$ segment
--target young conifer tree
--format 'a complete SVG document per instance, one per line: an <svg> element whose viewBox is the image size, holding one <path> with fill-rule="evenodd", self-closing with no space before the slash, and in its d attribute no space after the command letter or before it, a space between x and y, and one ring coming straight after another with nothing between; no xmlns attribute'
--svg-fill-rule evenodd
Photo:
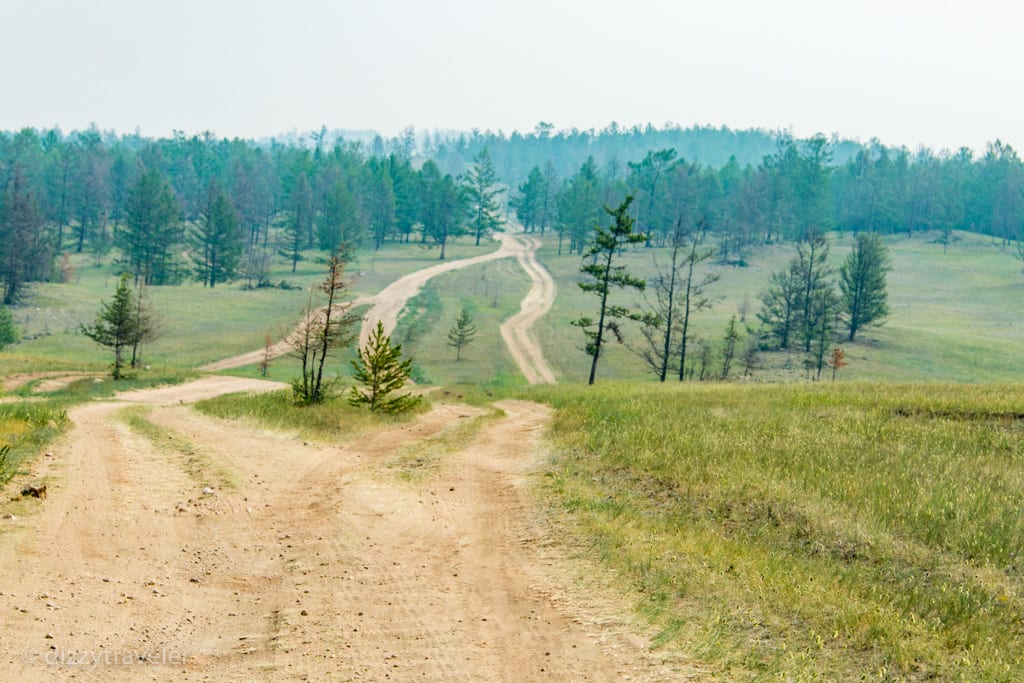
<svg viewBox="0 0 1024 683"><path fill-rule="evenodd" d="M99 344L114 350L114 361L112 367L112 376L114 380L122 379L122 369L125 363L123 356L124 350L136 343L139 335L136 313L132 298L132 291L128 281L128 275L126 274L120 278L118 286L111 301L102 303L95 322L91 325L82 325L81 332Z"/></svg>
<svg viewBox="0 0 1024 683"><path fill-rule="evenodd" d="M354 406L368 405L371 411L381 411L391 413L401 412L417 405L422 397L409 394L394 394L404 387L410 376L412 368L412 358L402 359L401 344L392 345L390 337L384 333L383 325L379 320L376 327L364 348L358 349L359 359L351 361L354 371L354 377L361 386L352 386L348 402Z"/></svg>
<svg viewBox="0 0 1024 683"><path fill-rule="evenodd" d="M456 361L461 361L461 351L472 342L475 337L477 330L473 324L472 317L468 310L463 308L453 327L449 330L448 337L448 345L456 349Z"/></svg>

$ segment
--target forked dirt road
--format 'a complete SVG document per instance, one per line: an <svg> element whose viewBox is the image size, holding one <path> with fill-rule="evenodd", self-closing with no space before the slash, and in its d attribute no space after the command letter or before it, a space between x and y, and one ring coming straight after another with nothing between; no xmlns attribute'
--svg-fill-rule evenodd
<svg viewBox="0 0 1024 683"><path fill-rule="evenodd" d="M518 262L531 279L531 288L522 302L520 311L501 325L500 332L509 350L529 384L557 384L555 374L546 361L532 329L535 322L550 310L555 300L556 286L550 274L537 260L536 251L541 242L535 237L517 234L514 238L524 246L516 254Z"/></svg>
<svg viewBox="0 0 1024 683"><path fill-rule="evenodd" d="M544 407L524 402L501 401L502 416L484 416L481 409L442 403L409 424L387 427L338 444L309 444L289 434L203 417L187 404L226 391L276 389L279 384L228 377L209 377L185 385L125 394L118 400L85 404L71 411L74 428L39 463L35 475L48 481L49 493L27 516L0 520L0 666L3 681L571 681L682 680L685 674L653 656L598 593L577 588L530 497L527 482L544 457L539 437L548 415ZM117 416L125 406L139 406L160 430L154 441L131 430ZM462 447L443 448L445 433L475 427ZM440 456L404 450L433 437Z"/></svg>
<svg viewBox="0 0 1024 683"><path fill-rule="evenodd" d="M470 258L442 262L400 278L383 289L377 295L362 297L341 305L356 306L371 304L371 308L365 317L359 336L359 346L363 348L380 320L386 334L391 334L403 309L409 300L418 294L430 279L443 273L503 258L515 257L531 279L531 288L523 301L521 311L501 326L501 334L517 364L529 383L556 383L555 375L544 359L542 351L532 332L532 326L553 304L556 290L554 281L535 256L541 242L535 238L519 233L497 233L502 246L493 252ZM200 370L212 372L261 362L265 357L274 358L289 352L292 346L286 339L273 345L269 350L260 349L202 366Z"/></svg>

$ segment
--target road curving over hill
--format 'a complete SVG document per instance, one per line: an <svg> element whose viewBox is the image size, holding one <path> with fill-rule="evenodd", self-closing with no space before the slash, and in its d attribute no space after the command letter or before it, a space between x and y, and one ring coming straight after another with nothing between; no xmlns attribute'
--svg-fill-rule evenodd
<svg viewBox="0 0 1024 683"><path fill-rule="evenodd" d="M557 382L555 375L544 358L542 350L532 331L533 324L553 306L556 289L553 279L536 257L540 242L537 238L520 233L497 233L501 246L495 251L475 257L442 262L404 276L387 286L376 295L363 297L341 304L339 308L370 305L360 332L359 345L364 347L378 321L382 323L385 333L390 334L397 324L398 318L410 299L416 296L431 278L444 273L503 258L516 258L531 280L531 287L523 301L520 311L501 326L501 335L518 366L530 384ZM286 339L275 344L269 349L260 349L204 365L197 369L213 372L259 363L266 357L273 358L289 353L292 343ZM321 310L314 315L323 315Z"/></svg>
<svg viewBox="0 0 1024 683"><path fill-rule="evenodd" d="M537 512L528 484L544 458L539 440L548 409L533 403L502 401L498 416L461 404L440 404L408 423L386 426L343 442L315 443L247 423L206 418L189 407L193 400L228 392L274 390L281 384L230 377L208 377L188 384L136 392L72 409L73 429L40 462L34 476L47 480L50 494L24 516L0 518L0 666L9 680L175 681L662 681L687 679L689 670L655 656L610 601L574 586L549 538L549 520ZM426 439L441 444L447 431L465 427L470 434L421 471L422 460L401 456ZM126 406L143 413L156 428L143 437L118 418Z"/></svg>

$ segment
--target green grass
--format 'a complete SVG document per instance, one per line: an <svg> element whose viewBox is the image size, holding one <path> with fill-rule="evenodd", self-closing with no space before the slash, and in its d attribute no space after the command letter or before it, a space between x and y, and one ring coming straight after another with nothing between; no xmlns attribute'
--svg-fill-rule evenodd
<svg viewBox="0 0 1024 683"><path fill-rule="evenodd" d="M246 420L276 429L293 431L305 438L320 440L329 440L337 438L352 438L365 431L384 425L399 424L409 420L429 405L429 401L421 402L418 408L397 415L373 414L367 410L349 406L343 398L312 406L297 406L292 399L291 390L256 394L229 394L198 402L195 407L204 413L215 417Z"/></svg>
<svg viewBox="0 0 1024 683"><path fill-rule="evenodd" d="M528 279L514 259L503 259L443 274L430 280L420 295L410 300L392 336L403 345L403 353L414 358L414 379L420 383L439 385L476 384L492 389L524 386L525 382L501 337L499 329L502 322L519 309L520 302L529 289ZM477 332L472 342L462 350L461 360L456 361L456 350L448 345L448 333L463 307L472 315Z"/></svg>
<svg viewBox="0 0 1024 683"><path fill-rule="evenodd" d="M683 649L725 680L926 680L1014 681L1024 679L1024 515L1024 387L1017 385L774 385L630 385L608 382L604 386L536 388L526 394L558 408L551 431L556 450L543 488L594 557L606 565L616 584L635 594L641 614L661 631L657 643Z"/></svg>
<svg viewBox="0 0 1024 683"><path fill-rule="evenodd" d="M985 237L959 233L947 253L927 236L888 237L894 268L889 279L891 314L884 327L867 329L855 343L840 341L851 364L842 371L841 380L988 382L1024 377L1024 281L1017 258ZM442 275L432 280L399 322L396 337L417 360L417 381L438 384L485 382L496 387L521 387L522 380L498 333L499 324L517 311L530 282L512 258ZM160 338L143 349L144 361L155 368L189 367L262 347L267 333L276 339L293 326L306 299L305 288L323 278L323 258L311 252L293 275L288 266L276 265L270 280L284 280L303 289L242 291L236 283L210 290L194 284L149 289L165 323ZM26 339L0 354L0 375L43 369L105 369L110 354L77 332L80 323L93 321L100 302L109 298L117 281L108 265L96 268L87 257L78 260L73 283L35 285L25 303L13 311ZM547 234L539 257L557 281L558 295L553 309L534 328L549 361L563 381L583 381L589 368L581 334L569 321L596 312L597 298L578 290L580 256L556 253L556 237ZM792 246L768 246L753 253L746 268L708 264L722 279L711 290L715 306L694 316L694 335L720 342L728 318L748 301L747 323L756 323L759 296L773 271L783 268L794 253ZM437 252L415 244L388 244L383 250L359 252L350 267L353 296L375 293L402 275L437 263ZM598 379L653 379L643 362L619 344L611 344L598 369ZM453 362L454 351L446 345L448 331L462 306L470 309L480 332L461 362ZM754 380L803 380L800 355L766 354ZM625 253L622 262L639 276L651 277L655 259L665 261L665 249L638 249ZM476 247L464 239L454 243L449 258L472 256L496 249L493 243ZM832 236L832 264L838 266L851 248L851 236ZM615 303L632 304L640 298L634 293L615 293ZM626 325L626 338L640 342L636 325ZM274 376L291 370L287 361L278 361ZM342 358L335 372L348 375L347 363ZM255 367L233 372L253 375Z"/></svg>
<svg viewBox="0 0 1024 683"><path fill-rule="evenodd" d="M48 402L31 403L20 402L14 403L0 404L0 488L17 475L27 473L22 469L34 460L42 448L67 427L67 414L64 406Z"/></svg>

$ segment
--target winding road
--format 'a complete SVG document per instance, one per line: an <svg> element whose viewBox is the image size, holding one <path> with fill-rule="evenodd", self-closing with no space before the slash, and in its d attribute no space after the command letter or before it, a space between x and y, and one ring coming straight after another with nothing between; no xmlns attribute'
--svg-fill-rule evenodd
<svg viewBox="0 0 1024 683"><path fill-rule="evenodd" d="M597 568L569 556L549 511L536 503L530 485L547 460L542 438L550 411L534 402L500 401L493 410L443 402L407 423L384 426L325 444L245 422L209 418L192 409L191 402L229 392L278 390L281 383L225 376L209 376L185 384L120 394L114 399L78 405L68 415L74 427L6 490L0 512L0 669L10 681L386 681L696 681L699 670L685 660L654 654L632 620L627 603L606 591ZM518 313L501 326L502 335L529 383L556 381L532 335L531 325L551 307L555 283L536 259L537 239L508 233L495 253L420 270L359 303L372 303L363 334L380 319L391 330L405 304L433 275L497 258L516 257L533 283ZM15 495L23 481L44 481L50 495L37 501ZM149 427L130 427L128 417Z"/></svg>
<svg viewBox="0 0 1024 683"><path fill-rule="evenodd" d="M393 331L400 315L410 299L416 296L431 278L444 273L503 258L515 258L530 278L532 286L524 298L520 311L501 326L501 334L511 354L529 384L558 383L555 374L544 358L542 350L532 330L532 325L552 307L556 292L556 286L550 274L537 259L536 252L540 245L540 239L522 233L507 232L496 234L502 245L494 252L470 258L442 262L401 277L375 295L363 297L338 305L341 310L369 304L371 308L365 316L359 339L360 348L364 346L380 320L387 335ZM268 353L264 348L201 366L200 370L214 372L261 362ZM270 359L285 354L292 349L291 343L286 339L275 344L269 351Z"/></svg>
<svg viewBox="0 0 1024 683"><path fill-rule="evenodd" d="M0 666L5 681L430 681L683 681L690 669L652 654L619 603L577 577L595 572L576 566L553 541L551 521L533 501L527 484L545 460L540 440L549 410L531 402L501 401L499 415L466 405L440 404L408 423L383 427L332 443L309 443L292 434L266 430L249 423L208 418L191 409L190 402L227 392L275 390L279 383L213 375L184 385L127 393L114 400L84 404L70 411L74 428L37 462L34 477L48 482L49 497L15 504L19 513L10 519L11 503L0 503ZM144 437L119 418L126 407L156 426Z"/></svg>

